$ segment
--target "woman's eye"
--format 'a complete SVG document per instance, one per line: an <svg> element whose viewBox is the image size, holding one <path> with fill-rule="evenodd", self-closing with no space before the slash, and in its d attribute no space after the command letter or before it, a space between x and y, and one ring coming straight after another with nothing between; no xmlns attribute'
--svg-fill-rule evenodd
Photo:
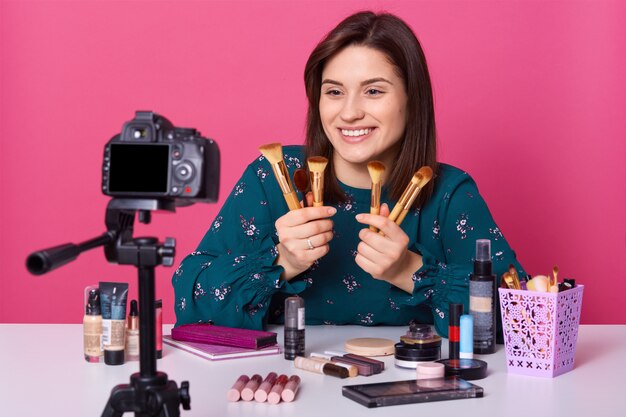
<svg viewBox="0 0 626 417"><path fill-rule="evenodd" d="M332 90L327 90L326 93L328 95L334 96L338 96L342 93L339 90L335 89L330 89Z"/></svg>
<svg viewBox="0 0 626 417"><path fill-rule="evenodd" d="M367 96L368 95L380 95L384 93L380 90L373 88L371 88L366 91Z"/></svg>

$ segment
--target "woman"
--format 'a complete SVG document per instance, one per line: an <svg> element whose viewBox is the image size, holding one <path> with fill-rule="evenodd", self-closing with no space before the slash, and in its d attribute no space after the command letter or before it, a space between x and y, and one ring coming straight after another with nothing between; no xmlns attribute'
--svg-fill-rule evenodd
<svg viewBox="0 0 626 417"><path fill-rule="evenodd" d="M438 333L446 337L448 303L463 303L468 308L468 279L471 272L476 238L491 238L495 273L501 276L511 262L523 272L469 175L451 166L436 162L435 126L431 85L423 52L412 30L394 15L363 12L346 18L317 45L306 64L305 81L309 104L306 145L284 147L284 159L290 172L305 166L307 156L321 155L330 159L325 174L325 206L289 211L267 161L262 156L248 166L196 251L184 259L173 278L176 300L177 325L212 320L215 324L260 329L266 321L282 323L284 297L298 293L306 302L306 324L406 325L410 320L434 324ZM428 164L436 173L400 227L386 217L415 171ZM386 166L380 216L369 214L371 181L366 164L376 159ZM370 225L384 231L384 236L367 229Z"/></svg>

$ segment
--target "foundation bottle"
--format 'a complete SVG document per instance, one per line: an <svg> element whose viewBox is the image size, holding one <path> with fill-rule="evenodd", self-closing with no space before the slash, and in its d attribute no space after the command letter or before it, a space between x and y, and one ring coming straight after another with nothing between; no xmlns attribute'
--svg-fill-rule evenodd
<svg viewBox="0 0 626 417"><path fill-rule="evenodd" d="M135 361L139 360L139 326L137 302L136 300L132 300L130 304L130 312L127 319L126 339L125 354L125 359L128 361Z"/></svg>
<svg viewBox="0 0 626 417"><path fill-rule="evenodd" d="M103 330L100 300L100 294L98 288L93 288L89 290L88 298L85 309L85 314L83 319L84 349L84 355L86 362L99 363L103 355L102 344L102 334Z"/></svg>

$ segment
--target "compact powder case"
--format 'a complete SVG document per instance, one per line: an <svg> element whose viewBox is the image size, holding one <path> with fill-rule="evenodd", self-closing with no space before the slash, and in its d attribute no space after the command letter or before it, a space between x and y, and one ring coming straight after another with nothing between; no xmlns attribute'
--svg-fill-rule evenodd
<svg viewBox="0 0 626 417"><path fill-rule="evenodd" d="M345 342L345 350L350 353L363 356L386 356L394 354L394 343L392 340L380 338L354 338L356 339L351 339Z"/></svg>
<svg viewBox="0 0 626 417"><path fill-rule="evenodd" d="M419 324L412 322L409 329L406 334L400 337L401 342L395 344L394 348L395 352L395 365L402 368L415 369L418 364L422 362L430 362L439 360L441 356L441 337L434 334L430 325L424 324Z"/></svg>

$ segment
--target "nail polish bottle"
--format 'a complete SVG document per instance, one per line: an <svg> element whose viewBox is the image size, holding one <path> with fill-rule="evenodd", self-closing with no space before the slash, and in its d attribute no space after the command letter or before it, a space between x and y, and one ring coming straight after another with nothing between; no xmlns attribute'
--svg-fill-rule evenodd
<svg viewBox="0 0 626 417"><path fill-rule="evenodd" d="M102 344L102 335L103 331L100 301L100 291L96 288L88 288L88 297L85 309L85 314L83 319L84 349L84 356L86 361L92 363L100 362L103 355Z"/></svg>
<svg viewBox="0 0 626 417"><path fill-rule="evenodd" d="M137 302L136 300L132 300L130 304L130 311L127 320L126 338L125 355L125 360L130 361L135 361L139 360L139 326Z"/></svg>

